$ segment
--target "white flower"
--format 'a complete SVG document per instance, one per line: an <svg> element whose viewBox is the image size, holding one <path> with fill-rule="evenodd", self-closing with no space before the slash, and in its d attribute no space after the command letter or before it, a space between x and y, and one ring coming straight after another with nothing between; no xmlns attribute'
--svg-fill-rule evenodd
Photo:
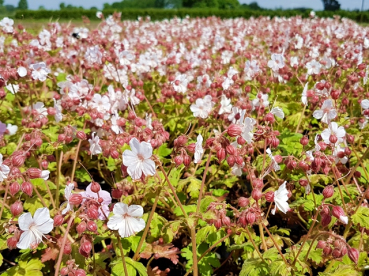
<svg viewBox="0 0 369 276"><path fill-rule="evenodd" d="M272 54L271 56L271 60L268 61L268 67L272 69L273 71L277 72L279 69L285 67L284 58L282 54Z"/></svg>
<svg viewBox="0 0 369 276"><path fill-rule="evenodd" d="M111 107L110 101L108 97L106 95L102 96L99 94L94 94L94 95L91 102L90 103L90 107L92 108L96 108L97 111L101 113L105 113L109 111Z"/></svg>
<svg viewBox="0 0 369 276"><path fill-rule="evenodd" d="M10 136L15 134L17 132L18 128L18 127L17 125L7 124L7 128L5 129L7 129L9 133L8 133Z"/></svg>
<svg viewBox="0 0 369 276"><path fill-rule="evenodd" d="M146 114L145 119L146 123L146 127L152 130L153 129L152 122L152 114Z"/></svg>
<svg viewBox="0 0 369 276"><path fill-rule="evenodd" d="M364 110L365 111L369 109L369 100L367 99L363 99L365 100L362 100L360 104L361 106ZM364 115L367 120L368 118L369 120L369 116L365 115L365 112Z"/></svg>
<svg viewBox="0 0 369 276"><path fill-rule="evenodd" d="M114 215L109 218L107 225L109 229L114 230L118 230L119 235L124 238L132 236L141 231L145 228L145 221L141 218L143 215L143 208L138 205L132 205L128 207L128 205L120 202L114 205L113 211Z"/></svg>
<svg viewBox="0 0 369 276"><path fill-rule="evenodd" d="M102 153L102 149L100 145L99 144L99 140L100 140L98 136L95 137L95 133L96 132L92 133L92 139L90 139L88 140L90 144L90 149L91 155L94 155Z"/></svg>
<svg viewBox="0 0 369 276"><path fill-rule="evenodd" d="M298 61L298 57L296 56L292 57L291 58L290 63L291 67L294 67L295 65L298 66L299 62Z"/></svg>
<svg viewBox="0 0 369 276"><path fill-rule="evenodd" d="M344 149L342 148L338 145L336 145L334 149L332 154L335 158L335 162L336 164L339 163L346 164L348 160L348 157L347 156L343 156L342 158L337 155L340 153L344 153Z"/></svg>
<svg viewBox="0 0 369 276"><path fill-rule="evenodd" d="M307 63L306 62L306 67L308 70L307 74L310 75L315 74L319 74L320 70L322 66L320 63L315 60L313 60L311 61Z"/></svg>
<svg viewBox="0 0 369 276"><path fill-rule="evenodd" d="M337 143L338 143L342 142L344 137L345 137L346 133L346 132L343 126L338 127L338 124L335 122L330 122L328 128L322 131L321 135L322 138L326 144L331 144L330 140L329 140L331 135L333 135L337 137L338 138Z"/></svg>
<svg viewBox="0 0 369 276"><path fill-rule="evenodd" d="M276 171L280 170L280 166L279 166L271 152L270 148L269 148L265 150L267 151L266 152L271 159L272 160L271 167L274 171Z"/></svg>
<svg viewBox="0 0 369 276"><path fill-rule="evenodd" d="M63 117L61 103L60 105L60 100L56 101L53 97L54 104L54 108L56 113L55 113L54 117L56 122L60 122L61 121Z"/></svg>
<svg viewBox="0 0 369 276"><path fill-rule="evenodd" d="M102 63L101 59L102 57L102 53L101 53L98 45L96 45L94 46L88 47L85 53L85 56L84 56L87 61L92 64L95 63L101 64Z"/></svg>
<svg viewBox="0 0 369 276"><path fill-rule="evenodd" d="M21 235L18 243L17 244L18 249L27 249L36 247L41 242L44 235L49 233L53 229L54 225L54 221L50 217L48 208L40 208L35 211L33 219L31 213L25 213L20 216L18 220L19 228L24 231Z"/></svg>
<svg viewBox="0 0 369 276"><path fill-rule="evenodd" d="M10 170L10 169L7 165L3 164L3 156L0 152L0 182L1 182L8 177Z"/></svg>
<svg viewBox="0 0 369 276"><path fill-rule="evenodd" d="M96 17L100 19L101 19L103 15L101 11L97 11L96 13Z"/></svg>
<svg viewBox="0 0 369 276"><path fill-rule="evenodd" d="M41 63L32 64L31 63L30 68L33 69L31 77L35 80L45 81L48 74L49 73L51 72L50 69L47 68L45 63L43 62L39 62Z"/></svg>
<svg viewBox="0 0 369 276"><path fill-rule="evenodd" d="M337 112L334 108L333 105L333 101L330 99L328 99L324 101L322 106L320 110L315 110L313 113L313 117L317 119L321 119L321 121L328 124L329 122L337 116Z"/></svg>
<svg viewBox="0 0 369 276"><path fill-rule="evenodd" d="M254 125L256 124L256 120L252 118L248 117L246 117L243 124L242 134L241 136L245 139L248 144L252 143L253 135L254 135L253 132Z"/></svg>
<svg viewBox="0 0 369 276"><path fill-rule="evenodd" d="M286 212L290 210L290 208L287 202L288 200L288 191L286 188L286 182L284 182L274 194L274 198L275 206L273 210L271 212L274 216L277 208L279 210L286 214Z"/></svg>
<svg viewBox="0 0 369 276"><path fill-rule="evenodd" d="M369 39L365 37L364 40L364 41L363 45L365 49L369 48Z"/></svg>
<svg viewBox="0 0 369 276"><path fill-rule="evenodd" d="M253 107L254 110L256 108L254 107L259 107L261 104L264 108L265 107L269 106L268 95L269 94L265 94L259 93L256 98L252 101Z"/></svg>
<svg viewBox="0 0 369 276"><path fill-rule="evenodd" d="M72 194L72 190L74 189L74 184L70 184L66 186L64 193L64 195L67 200L67 202L66 202L61 205L64 205L66 203L66 207L63 209L62 214L63 215L65 214L69 211L73 210L74 206L73 205L69 203L69 199Z"/></svg>
<svg viewBox="0 0 369 276"><path fill-rule="evenodd" d="M7 90L9 90L12 94L16 94L19 90L19 85L15 84L9 84L6 86Z"/></svg>
<svg viewBox="0 0 369 276"><path fill-rule="evenodd" d="M0 26L1 26L4 32L9 33L13 33L13 27L14 23L13 19L7 18L9 17L4 17L0 22Z"/></svg>
<svg viewBox="0 0 369 276"><path fill-rule="evenodd" d="M204 152L204 150L202 146L203 138L201 134L199 134L197 138L197 141L195 145L194 162L196 164L200 162L203 154Z"/></svg>
<svg viewBox="0 0 369 276"><path fill-rule="evenodd" d="M18 76L19 75L21 77L23 77L27 75L27 69L25 67L21 66L17 69Z"/></svg>
<svg viewBox="0 0 369 276"><path fill-rule="evenodd" d="M283 108L275 107L273 108L272 108L271 112L269 113L271 113L277 117L281 118L282 120L284 117L284 113L282 109Z"/></svg>
<svg viewBox="0 0 369 276"><path fill-rule="evenodd" d="M184 74L179 74L172 83L174 90L179 93L185 93L187 90L187 86L189 81L188 80L186 75Z"/></svg>
<svg viewBox="0 0 369 276"><path fill-rule="evenodd" d="M131 61L133 61L135 57L134 54L133 54L129 51L123 51L119 53L119 61L121 65L130 65L131 63Z"/></svg>
<svg viewBox="0 0 369 276"><path fill-rule="evenodd" d="M231 173L236 176L241 176L243 172L242 173L242 168L243 168L245 164L243 161L242 165L237 165L239 164L235 163L231 170Z"/></svg>
<svg viewBox="0 0 369 276"><path fill-rule="evenodd" d="M153 149L151 144L147 142L139 142L136 138L132 138L129 143L132 150L125 150L123 153L123 164L127 167L127 171L130 176L134 180L140 179L143 173L146 176L151 175L151 176L155 174L156 170L155 162L150 159L152 155L152 151Z"/></svg>
<svg viewBox="0 0 369 276"><path fill-rule="evenodd" d="M244 73L245 71L245 79L247 80L251 80L259 71L260 73L260 69L256 60L252 60L251 63L248 59L245 64Z"/></svg>
<svg viewBox="0 0 369 276"><path fill-rule="evenodd" d="M199 117L204 119L208 117L210 112L211 112L213 105L214 107L214 102L211 101L212 99L210 95L206 95L203 99L199 98L197 99L195 103L190 106L190 108L193 113L194 117Z"/></svg>
<svg viewBox="0 0 369 276"><path fill-rule="evenodd" d="M117 111L115 109L114 113L111 118L111 124L112 124L111 128L114 133L119 134L123 133L124 131L121 126L118 125L117 122L120 118L120 116L119 116Z"/></svg>
<svg viewBox="0 0 369 276"><path fill-rule="evenodd" d="M50 172L49 170L42 170L41 175L40 179L41 178L45 180L45 181L48 180Z"/></svg>
<svg viewBox="0 0 369 276"><path fill-rule="evenodd" d="M239 124L242 123L244 116L246 112L246 110L243 110L237 107L232 107L231 113L228 116L228 120L235 124Z"/></svg>
<svg viewBox="0 0 369 276"><path fill-rule="evenodd" d="M232 109L232 107L231 100L229 99L224 95L222 95L221 100L221 105L220 109L218 113L220 115L224 113L230 113Z"/></svg>
<svg viewBox="0 0 369 276"><path fill-rule="evenodd" d="M36 103L32 105L32 109L36 111L37 111L38 115L41 117L46 117L47 115L47 108L44 107L44 103L40 102L36 102Z"/></svg>
<svg viewBox="0 0 369 276"><path fill-rule="evenodd" d="M301 101L304 105L307 105L308 104L307 97L308 83L306 83L303 90L302 94Z"/></svg>

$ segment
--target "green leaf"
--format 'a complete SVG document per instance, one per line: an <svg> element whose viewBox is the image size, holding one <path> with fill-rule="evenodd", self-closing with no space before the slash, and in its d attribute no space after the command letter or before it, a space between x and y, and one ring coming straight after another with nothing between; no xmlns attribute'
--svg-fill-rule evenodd
<svg viewBox="0 0 369 276"><path fill-rule="evenodd" d="M44 274L40 271L45 265L37 258L33 258L35 259L31 259L29 262L23 261L19 261L18 265L11 268L4 272L1 276L41 276Z"/></svg>
<svg viewBox="0 0 369 276"><path fill-rule="evenodd" d="M188 215L191 213L197 212L196 211L197 206L195 205L183 205L183 208L184 210L187 214ZM182 211L180 207L176 207L173 211L174 214L179 217L184 216Z"/></svg>
<svg viewBox="0 0 369 276"><path fill-rule="evenodd" d="M218 197L220 197L230 192L228 190L220 189L212 189L209 191L212 191L213 195L213 196Z"/></svg>
<svg viewBox="0 0 369 276"><path fill-rule="evenodd" d="M210 276L213 274L213 268L216 268L220 266L220 263L218 258L217 258L215 253L211 252L210 252L204 256L198 263L199 275L203 275ZM182 250L182 256L187 259L186 268L187 270L191 268L193 263L192 247L191 248L191 244ZM197 248L197 254L198 258L210 247L205 243L201 243Z"/></svg>
<svg viewBox="0 0 369 276"><path fill-rule="evenodd" d="M27 198L23 206L25 210L26 210L34 214L35 212L38 208L42 208L44 207L42 203L38 197L34 197L30 198ZM45 201L45 205L46 204L50 203L44 198L42 199Z"/></svg>
<svg viewBox="0 0 369 276"><path fill-rule="evenodd" d="M187 186L186 193L189 193L191 197L196 198L198 198L201 185L202 181L194 177L188 177L188 178L181 180L178 182L177 191L181 191L183 190L185 186Z"/></svg>
<svg viewBox="0 0 369 276"><path fill-rule="evenodd" d="M200 244L206 240L209 234L213 233L217 231L216 227L212 224L211 225L207 225L204 227L200 228L196 234L196 240L197 244Z"/></svg>
<svg viewBox="0 0 369 276"><path fill-rule="evenodd" d="M58 126L49 126L45 129L42 130L43 133L49 137L52 141L52 142L56 142L58 138L58 133L60 129L60 128L59 124Z"/></svg>
<svg viewBox="0 0 369 276"><path fill-rule="evenodd" d="M167 143L162 144L160 147L159 147L157 151L157 155L158 155L163 158L169 156L171 153L173 149L169 149L167 146Z"/></svg>
<svg viewBox="0 0 369 276"><path fill-rule="evenodd" d="M77 169L75 173L75 177L81 182L90 182L92 181L90 176L86 170L84 169Z"/></svg>
<svg viewBox="0 0 369 276"><path fill-rule="evenodd" d="M276 260L278 261L273 261L270 266L270 269L271 275L276 276L283 276L290 275L290 271L289 269L283 260Z"/></svg>
<svg viewBox="0 0 369 276"><path fill-rule="evenodd" d="M302 206L303 207L305 211L312 211L315 209L315 205L314 200L312 193L310 193L310 194L306 196L306 198L301 197L292 203L290 205L291 208ZM320 206L324 197L320 194L315 194L315 197L317 206Z"/></svg>
<svg viewBox="0 0 369 276"><path fill-rule="evenodd" d="M248 259L244 261L240 274L238 275L241 276L268 276L270 275L269 270L269 265L265 263L262 259Z"/></svg>
<svg viewBox="0 0 369 276"><path fill-rule="evenodd" d="M136 275L136 268L129 263L128 262L127 260L131 258L125 257L125 261L126 261L128 275L125 275L124 269L123 267L123 263L121 259L121 258L116 259L113 263L111 263L112 270L111 271L111 275L116 276L129 276Z"/></svg>
<svg viewBox="0 0 369 276"><path fill-rule="evenodd" d="M352 266L350 265L344 265L340 264L333 272L321 272L317 275L324 276L358 276L363 274L359 272Z"/></svg>
<svg viewBox="0 0 369 276"><path fill-rule="evenodd" d="M128 266L128 264L132 266L136 269L140 276L146 276L148 275L147 272L146 268L142 263L135 261L130 258L125 258L127 263Z"/></svg>
<svg viewBox="0 0 369 276"><path fill-rule="evenodd" d="M12 142L7 144L6 145L5 147L1 147L0 152L1 154L6 155L10 155L16 150L17 146L15 143Z"/></svg>
<svg viewBox="0 0 369 276"><path fill-rule="evenodd" d="M264 259L268 259L272 261L273 261L277 260L281 258L281 256L280 256L277 248L274 247L270 249L263 253L263 257Z"/></svg>
<svg viewBox="0 0 369 276"><path fill-rule="evenodd" d="M354 224L358 224L362 227L369 229L369 208L362 206L360 206L354 215L351 216L352 221Z"/></svg>
<svg viewBox="0 0 369 276"><path fill-rule="evenodd" d="M110 155L108 159L107 157L107 167L109 171L115 171L117 168L116 164L116 160L114 159L113 159Z"/></svg>

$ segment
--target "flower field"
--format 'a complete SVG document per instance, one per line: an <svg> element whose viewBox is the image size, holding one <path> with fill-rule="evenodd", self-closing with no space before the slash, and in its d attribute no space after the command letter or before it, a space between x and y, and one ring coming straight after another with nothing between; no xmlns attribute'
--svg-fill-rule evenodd
<svg viewBox="0 0 369 276"><path fill-rule="evenodd" d="M309 18L280 18L220 19L215 17L174 19L152 22L149 17L125 22L118 13L108 16L98 12L99 24L93 28L85 18L83 26L55 22L45 23L41 29L28 29L7 18L0 20L0 219L0 275L73 275L77 276L134 275L230 275L250 276L263 275L364 275L369 268L369 142L368 138L369 102L369 29L345 18L318 18L313 12Z"/></svg>

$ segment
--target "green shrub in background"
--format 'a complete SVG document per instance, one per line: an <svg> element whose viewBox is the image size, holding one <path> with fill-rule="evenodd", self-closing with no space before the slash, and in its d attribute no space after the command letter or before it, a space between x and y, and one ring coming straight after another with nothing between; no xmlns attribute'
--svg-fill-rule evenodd
<svg viewBox="0 0 369 276"><path fill-rule="evenodd" d="M187 15L191 17L201 17L216 16L220 18L232 18L241 17L246 18L263 16L280 17L290 17L298 15L298 16L307 17L309 16L310 10L251 10L247 9L229 10L207 9L130 9L112 10L102 10L105 15L111 14L116 11L123 13L121 19L128 20L136 20L139 16L142 17L150 16L152 20L159 20L168 19L176 17L183 18ZM78 9L74 10L57 10L53 11L47 10L20 10L16 11L15 16L16 19L47 19L51 18L58 19L81 19L82 16L86 16L91 20L99 20L96 16L96 11L92 10L87 10ZM320 17L332 17L336 15L354 20L354 21L369 22L369 11L362 12L354 11L347 11L341 10L339 11L317 11L316 15Z"/></svg>

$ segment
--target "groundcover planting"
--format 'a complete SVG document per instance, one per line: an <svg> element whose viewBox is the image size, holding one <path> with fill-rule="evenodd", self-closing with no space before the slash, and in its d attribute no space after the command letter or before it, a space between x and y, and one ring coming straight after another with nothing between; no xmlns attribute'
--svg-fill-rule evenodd
<svg viewBox="0 0 369 276"><path fill-rule="evenodd" d="M39 29L29 29L8 18L1 19L0 54L0 218L1 275L216 275L362 275L369 269L367 252L369 248L368 130L369 108L368 77L369 29L344 18L324 19L311 15L309 19L295 18L221 19L215 17L200 19L187 18L151 22L149 18L123 22L118 14L107 16L97 13L102 22L94 29L85 18L83 28L51 21Z"/></svg>

